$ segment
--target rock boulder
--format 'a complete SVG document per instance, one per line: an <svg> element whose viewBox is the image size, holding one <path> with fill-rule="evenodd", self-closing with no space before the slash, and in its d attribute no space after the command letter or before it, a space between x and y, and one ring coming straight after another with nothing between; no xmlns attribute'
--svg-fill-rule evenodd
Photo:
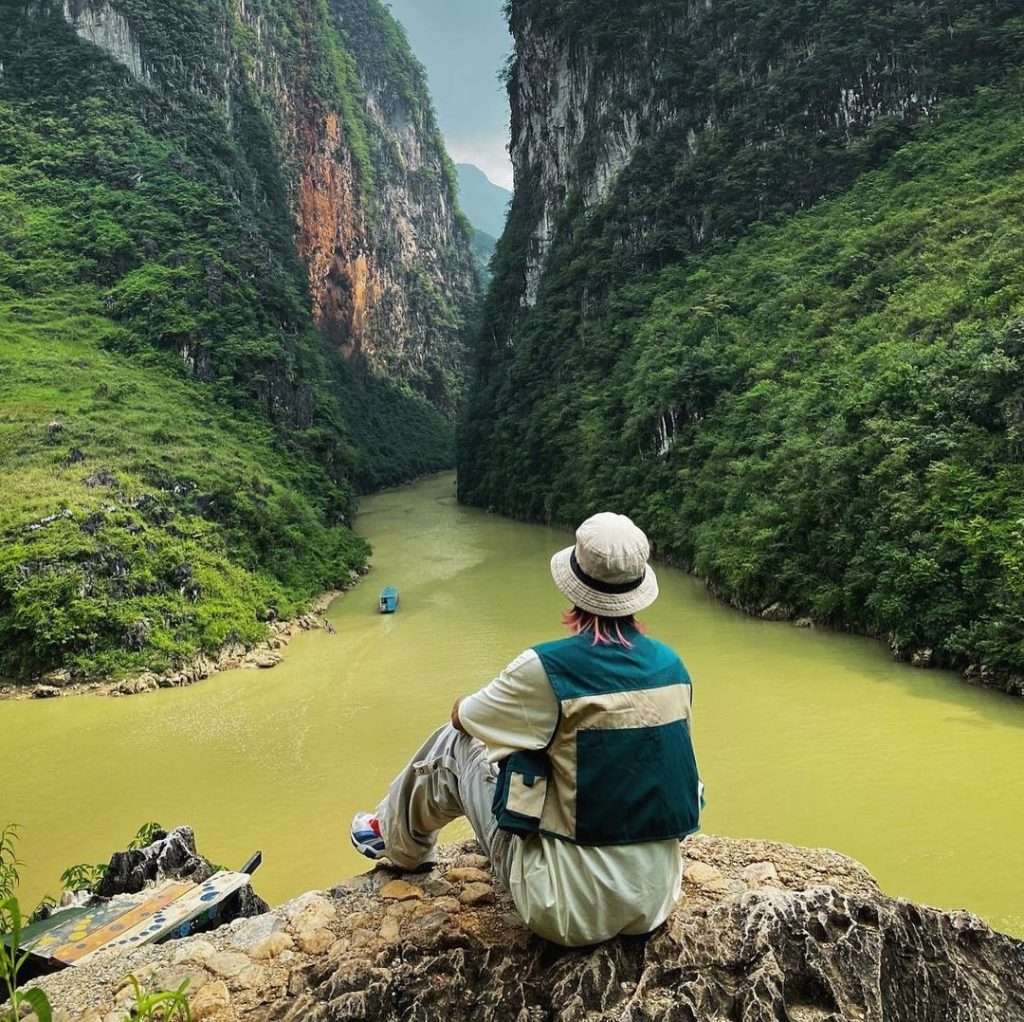
<svg viewBox="0 0 1024 1022"><path fill-rule="evenodd" d="M201 938L141 949L125 959L102 959L43 981L55 1004L71 1017L108 1011L125 972L147 970L158 976L173 963L188 962L196 1016L219 1022L333 1022L340 1019L397 1022L739 1022L1016 1022L1024 1021L1024 942L994 932L968 912L943 912L885 896L863 866L835 852L699 836L685 842L684 898L666 925L648 938L622 938L591 949L560 949L530 934L516 916L511 901L496 883L488 900L472 897L483 863L474 845L446 848L437 867L452 892L433 896L438 874L400 877L383 867L323 894L308 894L258 919L239 920ZM395 879L417 890L418 896L395 898Z"/></svg>

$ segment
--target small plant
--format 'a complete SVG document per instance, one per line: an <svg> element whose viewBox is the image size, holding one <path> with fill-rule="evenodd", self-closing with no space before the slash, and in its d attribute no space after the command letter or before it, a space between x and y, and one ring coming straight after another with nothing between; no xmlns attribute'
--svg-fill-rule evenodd
<svg viewBox="0 0 1024 1022"><path fill-rule="evenodd" d="M191 1022L191 1015L186 993L190 981L186 978L175 991L146 992L135 976L130 975L129 980L133 989L135 1001L128 1019L134 1022L138 1020L161 1020L161 1022Z"/></svg>
<svg viewBox="0 0 1024 1022"><path fill-rule="evenodd" d="M70 867L61 874L61 880L64 890L75 893L83 891L94 892L98 886L106 870L106 864L100 863L95 865L85 864L80 864Z"/></svg>
<svg viewBox="0 0 1024 1022"><path fill-rule="evenodd" d="M0 901L6 901L13 897L20 879L18 867L22 865L15 852L15 844L18 834L18 826L14 824L9 824L0 829Z"/></svg>
<svg viewBox="0 0 1024 1022"><path fill-rule="evenodd" d="M152 844L155 839L157 833L164 831L158 822L146 822L138 830L134 838L128 843L128 850L137 850L145 848Z"/></svg>
<svg viewBox="0 0 1024 1022"><path fill-rule="evenodd" d="M0 1022L17 1022L21 1017L23 1007L28 1007L34 1012L39 1022L51 1022L52 1014L49 1002L45 994L38 988L20 992L17 985L17 976L30 952L21 950L22 917L18 900L10 896L0 904L0 934L4 935L0 943L0 979L6 992L10 1007L0 1010Z"/></svg>

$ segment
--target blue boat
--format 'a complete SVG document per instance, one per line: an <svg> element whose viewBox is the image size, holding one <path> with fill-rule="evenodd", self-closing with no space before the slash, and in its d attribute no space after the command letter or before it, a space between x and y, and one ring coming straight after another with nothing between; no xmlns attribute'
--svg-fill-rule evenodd
<svg viewBox="0 0 1024 1022"><path fill-rule="evenodd" d="M393 614L397 612L399 604L399 595L398 590L394 587L388 586L381 592L379 600L379 609L381 614Z"/></svg>

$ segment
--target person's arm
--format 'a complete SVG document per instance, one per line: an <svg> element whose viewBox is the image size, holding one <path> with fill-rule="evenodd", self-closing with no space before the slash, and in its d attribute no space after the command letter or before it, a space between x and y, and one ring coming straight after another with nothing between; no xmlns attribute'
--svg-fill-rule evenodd
<svg viewBox="0 0 1024 1022"><path fill-rule="evenodd" d="M493 762L502 759L516 751L545 749L550 742L559 718L558 703L540 659L533 650L528 650L515 660L482 690L457 702L453 708L451 721L456 730L483 741Z"/></svg>
<svg viewBox="0 0 1024 1022"><path fill-rule="evenodd" d="M462 724L459 713L460 706L463 700L461 698L456 700L451 713L451 723L453 728L463 734L469 735L469 733Z"/></svg>

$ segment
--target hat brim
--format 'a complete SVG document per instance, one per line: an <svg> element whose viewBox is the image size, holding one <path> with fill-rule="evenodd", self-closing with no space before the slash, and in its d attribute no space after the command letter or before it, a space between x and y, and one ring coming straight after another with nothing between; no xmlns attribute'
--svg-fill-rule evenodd
<svg viewBox="0 0 1024 1022"><path fill-rule="evenodd" d="M603 593L588 586L577 577L571 566L571 558L575 548L569 547L553 555L551 562L551 574L556 586L576 607L593 614L610 617L626 617L641 612L653 604L659 595L658 581L654 569L648 565L644 579L638 588L627 593L615 594Z"/></svg>

